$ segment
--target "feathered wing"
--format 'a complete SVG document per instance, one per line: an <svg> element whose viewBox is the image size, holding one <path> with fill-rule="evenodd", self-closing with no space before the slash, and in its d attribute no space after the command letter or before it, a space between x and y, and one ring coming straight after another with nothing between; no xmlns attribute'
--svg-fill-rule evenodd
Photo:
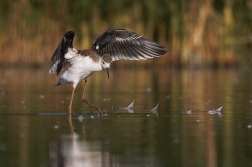
<svg viewBox="0 0 252 167"><path fill-rule="evenodd" d="M66 33L65 34L63 38L55 51L51 59L51 64L49 72L49 74L55 73L56 72L58 76L62 68L65 64L65 57L64 57L67 52L68 52L68 47L73 48L74 31L70 31Z"/></svg>
<svg viewBox="0 0 252 167"><path fill-rule="evenodd" d="M53 74L53 73L57 72L57 76L60 71L62 67L64 60L64 56L63 52L64 54L63 47L63 40L62 40L55 51L51 59L51 63L49 71L49 74Z"/></svg>
<svg viewBox="0 0 252 167"><path fill-rule="evenodd" d="M120 59L133 60L137 60L149 58L158 57L163 55L168 51L166 51L164 46L162 46L157 43L142 37L134 32L126 30L120 29L112 29L103 33L96 41L92 47L92 49L96 51L101 56L107 53L111 56L113 61L119 60Z"/></svg>

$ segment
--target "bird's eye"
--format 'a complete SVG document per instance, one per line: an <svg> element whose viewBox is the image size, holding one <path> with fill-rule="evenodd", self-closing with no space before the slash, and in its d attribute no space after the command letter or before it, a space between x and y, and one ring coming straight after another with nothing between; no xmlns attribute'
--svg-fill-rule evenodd
<svg viewBox="0 0 252 167"><path fill-rule="evenodd" d="M105 63L103 62L102 62L103 64Z"/></svg>

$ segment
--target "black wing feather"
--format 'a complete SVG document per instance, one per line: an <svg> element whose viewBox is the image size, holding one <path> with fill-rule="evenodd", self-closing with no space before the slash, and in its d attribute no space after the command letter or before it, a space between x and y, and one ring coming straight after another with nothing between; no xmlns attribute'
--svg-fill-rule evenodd
<svg viewBox="0 0 252 167"><path fill-rule="evenodd" d="M144 59L149 58L162 56L163 55L167 52L164 47L155 42L152 41L144 38L134 32L126 30L120 29L110 29L102 34L96 41L92 47L93 51L94 50L101 56L105 54L110 54L110 57L111 55L113 61L121 59L134 60Z"/></svg>
<svg viewBox="0 0 252 167"><path fill-rule="evenodd" d="M60 72L65 63L65 59L64 57L67 52L69 47L73 48L74 31L70 31L66 33L65 34L63 38L55 51L51 59L51 64L49 72L51 74L56 72L57 74L57 76Z"/></svg>

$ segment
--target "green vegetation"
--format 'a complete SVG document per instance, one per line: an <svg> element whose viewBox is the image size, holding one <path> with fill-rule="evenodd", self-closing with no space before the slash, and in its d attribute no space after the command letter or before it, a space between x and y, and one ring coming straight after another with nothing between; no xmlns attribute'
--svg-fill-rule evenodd
<svg viewBox="0 0 252 167"><path fill-rule="evenodd" d="M251 63L252 27L252 2L249 0L192 0L188 1L184 0L150 0L146 1L140 0L124 0L120 1L114 0L53 0L49 1L37 0L17 0L11 1L5 0L1 0L0 5L0 43L1 49L0 66L19 65L39 66L49 64L51 56L66 31L71 30L76 32L74 46L79 49L90 48L97 37L106 30L112 28L120 28L132 30L145 37L154 40L167 47L168 52L166 56L152 61L141 61L136 64L140 65L149 65L153 63L163 66L185 66L192 67L199 66L220 67L249 64ZM126 65L133 64L125 61L120 61L115 64Z"/></svg>

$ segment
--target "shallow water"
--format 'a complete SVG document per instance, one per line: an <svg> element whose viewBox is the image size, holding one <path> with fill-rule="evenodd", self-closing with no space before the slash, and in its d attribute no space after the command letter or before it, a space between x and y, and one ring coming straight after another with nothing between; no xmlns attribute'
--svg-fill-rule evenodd
<svg viewBox="0 0 252 167"><path fill-rule="evenodd" d="M54 86L59 81L55 75L49 75L47 69L0 69L0 166L36 166L40 167L55 166L183 166L225 166L229 167L236 166L252 166L252 98L251 77L252 71L248 69L232 70L183 70L157 69L127 69L111 69L110 79L108 80L105 71L96 73L88 79L85 97L94 103L104 112L104 116L97 116L96 111L92 108L81 102L82 82L78 85L73 103L73 115L69 116L67 112L72 86ZM127 106L134 101L134 106L132 110L121 109ZM211 112L222 106L222 113ZM158 104L157 111L150 111Z"/></svg>

